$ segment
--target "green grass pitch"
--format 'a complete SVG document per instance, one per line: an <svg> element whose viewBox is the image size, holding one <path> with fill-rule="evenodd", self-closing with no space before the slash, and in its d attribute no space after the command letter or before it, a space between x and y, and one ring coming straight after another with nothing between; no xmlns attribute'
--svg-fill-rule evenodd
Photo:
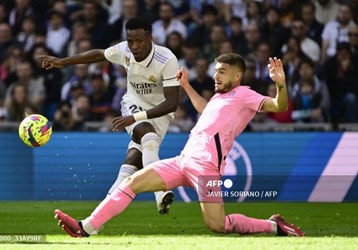
<svg viewBox="0 0 358 250"><path fill-rule="evenodd" d="M275 213L280 213L289 221L301 227L306 234L304 238L288 237L278 237L263 234L251 236L239 236L235 234L225 235L217 235L210 232L203 223L198 202L188 203L174 202L169 215L161 216L157 213L155 202L134 202L120 215L108 222L97 236L82 239L72 238L68 236L61 230L53 216L54 209L59 208L78 219L86 218L99 202L87 201L58 201L32 202L0 202L0 236L15 234L22 235L33 234L46 235L46 241L39 243L20 242L12 243L0 242L0 249L72 249L136 249L140 250L151 249L158 249L175 250L188 249L192 250L201 249L209 250L220 249L314 249L322 248L327 249L358 249L358 203L229 203L225 205L227 213L241 213L251 217L266 218Z"/></svg>

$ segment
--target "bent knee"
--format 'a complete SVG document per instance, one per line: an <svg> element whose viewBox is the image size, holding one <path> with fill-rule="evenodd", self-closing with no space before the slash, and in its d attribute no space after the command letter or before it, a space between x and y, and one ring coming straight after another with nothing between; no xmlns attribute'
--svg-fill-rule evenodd
<svg viewBox="0 0 358 250"><path fill-rule="evenodd" d="M151 132L156 133L156 131L152 124L151 124L147 122L144 122L139 124L134 127L132 137L133 141L134 141L139 144L141 143L141 140L144 135Z"/></svg>
<svg viewBox="0 0 358 250"><path fill-rule="evenodd" d="M140 189L140 182L139 184L137 180L135 180L137 179L132 177L134 176L130 176L126 178L125 178L122 183L130 188L134 193L138 193Z"/></svg>
<svg viewBox="0 0 358 250"><path fill-rule="evenodd" d="M128 176L130 177L127 177L124 179L122 183L126 185L127 186L131 187L132 188L134 181L133 183L133 179L132 176Z"/></svg>
<svg viewBox="0 0 358 250"><path fill-rule="evenodd" d="M132 191L136 194L144 192L153 191L150 189L153 189L153 183L150 183L152 182L147 180L150 179L154 179L145 171L139 171L128 177L123 181L124 185L128 186ZM156 189L156 185L154 188L155 191L160 189Z"/></svg>

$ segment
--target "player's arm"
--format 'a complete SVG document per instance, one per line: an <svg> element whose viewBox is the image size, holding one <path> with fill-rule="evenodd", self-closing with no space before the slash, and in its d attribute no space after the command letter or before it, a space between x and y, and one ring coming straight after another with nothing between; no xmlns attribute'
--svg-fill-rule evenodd
<svg viewBox="0 0 358 250"><path fill-rule="evenodd" d="M160 117L172 112L175 112L177 108L179 96L179 86L171 86L169 87L164 87L163 90L165 100L158 105L146 111L147 115L147 118L150 119Z"/></svg>
<svg viewBox="0 0 358 250"><path fill-rule="evenodd" d="M163 81L163 86L164 101L152 108L145 111L141 111L128 116L120 116L113 119L113 131L119 131L125 127L129 126L137 121L151 119L163 116L169 113L176 111L177 106L179 97L179 90L180 88L175 80L174 74L176 73L178 66L177 60L174 56L171 61L169 60L162 73ZM107 53L105 57L109 60L108 58ZM111 50L108 51L111 52Z"/></svg>
<svg viewBox="0 0 358 250"><path fill-rule="evenodd" d="M43 59L42 64L42 68L48 69L57 68L61 68L68 65L77 64L86 64L100 62L106 60L104 53L104 50L100 49L95 49L88 51L69 57L63 58L59 58L51 56L39 56L40 59Z"/></svg>
<svg viewBox="0 0 358 250"><path fill-rule="evenodd" d="M159 117L163 116L176 110L179 97L179 86L172 86L168 87L164 87L163 90L165 98L163 102L156 106L150 109L145 111L141 111L128 116L119 116L113 119L113 131L119 131L128 126L129 126L137 121L141 120L145 120Z"/></svg>
<svg viewBox="0 0 358 250"><path fill-rule="evenodd" d="M274 59L270 58L269 57L269 62L268 67L271 79L276 83L276 87L277 91L276 96L275 98L267 98L264 102L261 111L270 112L282 112L287 110L288 106L288 98L285 78L285 74L283 68L283 66L281 60L275 57Z"/></svg>
<svg viewBox="0 0 358 250"><path fill-rule="evenodd" d="M190 99L194 107L199 114L201 114L206 106L207 105L207 101L202 97L193 89L188 80L188 72L182 68L177 72L177 79L179 79L181 84L181 86L185 91Z"/></svg>

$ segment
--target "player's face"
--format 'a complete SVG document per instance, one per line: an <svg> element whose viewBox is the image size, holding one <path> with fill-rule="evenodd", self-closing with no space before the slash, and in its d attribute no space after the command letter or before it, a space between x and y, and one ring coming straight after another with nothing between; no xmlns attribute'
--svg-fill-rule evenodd
<svg viewBox="0 0 358 250"><path fill-rule="evenodd" d="M134 30L127 30L127 40L129 48L131 51L134 57L137 62L143 61L150 54L152 47L152 37L149 32L144 30L145 29L138 29Z"/></svg>
<svg viewBox="0 0 358 250"><path fill-rule="evenodd" d="M241 74L235 66L230 66L229 64L217 62L215 66L215 72L214 76L215 84L215 92L220 93L226 93L230 91L239 85L239 80L241 76Z"/></svg>

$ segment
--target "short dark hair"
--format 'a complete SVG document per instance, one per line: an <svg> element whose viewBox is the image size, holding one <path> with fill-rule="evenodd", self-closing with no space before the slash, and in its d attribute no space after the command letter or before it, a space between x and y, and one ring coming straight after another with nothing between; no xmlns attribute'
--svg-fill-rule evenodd
<svg viewBox="0 0 358 250"><path fill-rule="evenodd" d="M246 64L243 58L243 57L238 54L234 53L226 53L228 54L223 54L219 56L216 58L216 62L225 63L230 65L234 65L238 67L244 73L246 69Z"/></svg>
<svg viewBox="0 0 358 250"><path fill-rule="evenodd" d="M173 4L172 3L168 1L165 1L161 3L160 6L165 6L163 5L169 6L173 11L175 9Z"/></svg>
<svg viewBox="0 0 358 250"><path fill-rule="evenodd" d="M305 26L306 24L303 18L302 17L298 17L296 18L291 22L300 22L304 24Z"/></svg>
<svg viewBox="0 0 358 250"><path fill-rule="evenodd" d="M63 18L63 13L60 12L60 11L52 9L50 9L47 13L47 18L50 19L54 16L56 16L60 18Z"/></svg>
<svg viewBox="0 0 358 250"><path fill-rule="evenodd" d="M142 17L136 17L132 18L127 21L125 26L126 30L130 30L143 29L151 34L152 34L152 26L150 21L149 20L149 19Z"/></svg>
<svg viewBox="0 0 358 250"><path fill-rule="evenodd" d="M93 0L86 0L83 2L83 6L85 4L89 4L94 5L94 8L95 6L97 10L99 7L100 7L97 1Z"/></svg>
<svg viewBox="0 0 358 250"><path fill-rule="evenodd" d="M210 14L218 16L216 15L220 14L218 12L218 10L214 5L210 4L204 4L202 8L201 13L202 16Z"/></svg>
<svg viewBox="0 0 358 250"><path fill-rule="evenodd" d="M336 51L338 51L345 50L351 52L350 44L347 42L339 42L336 46Z"/></svg>
<svg viewBox="0 0 358 250"><path fill-rule="evenodd" d="M300 63L298 68L301 68L302 65L307 65L313 69L315 69L315 64L309 57L305 57L305 59L304 57Z"/></svg>
<svg viewBox="0 0 358 250"><path fill-rule="evenodd" d="M230 24L234 23L238 23L242 25L242 18L238 16L233 16L230 20Z"/></svg>
<svg viewBox="0 0 358 250"><path fill-rule="evenodd" d="M310 2L306 2L302 3L301 8L302 9L304 7L310 7L315 13L316 9L316 8L313 2L309 1Z"/></svg>

